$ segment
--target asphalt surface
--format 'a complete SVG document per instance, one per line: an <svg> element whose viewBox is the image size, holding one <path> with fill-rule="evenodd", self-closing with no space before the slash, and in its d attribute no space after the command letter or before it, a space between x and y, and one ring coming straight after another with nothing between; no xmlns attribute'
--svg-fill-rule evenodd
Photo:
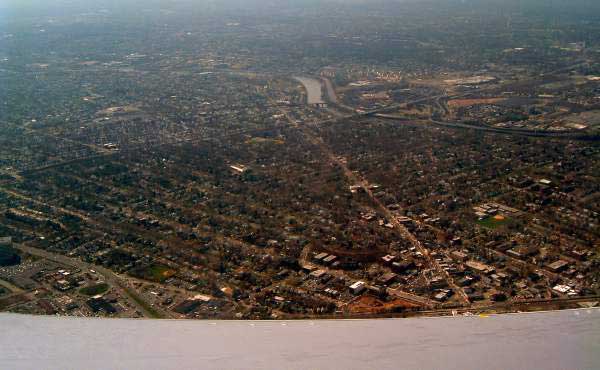
<svg viewBox="0 0 600 370"><path fill-rule="evenodd" d="M194 321L66 318L0 314L0 369L221 369L523 369L600 369L600 308L549 312L483 316L371 320L275 321Z"/></svg>
<svg viewBox="0 0 600 370"><path fill-rule="evenodd" d="M26 246L21 244L16 247L22 251L32 255L40 257L69 266L75 267L83 271L93 270L102 275L107 283L118 289L119 293L128 300L131 305L133 306L146 317L151 318L160 318L161 316L156 314L159 312L152 312L147 308L148 304L144 305L139 302L144 302L142 297L131 289L127 289L124 281L112 271L101 266L90 264L75 258L73 258L32 247Z"/></svg>

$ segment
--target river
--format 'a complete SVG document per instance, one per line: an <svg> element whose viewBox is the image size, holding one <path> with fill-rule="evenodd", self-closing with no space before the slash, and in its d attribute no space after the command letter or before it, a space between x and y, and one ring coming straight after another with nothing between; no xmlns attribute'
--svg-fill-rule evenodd
<svg viewBox="0 0 600 370"><path fill-rule="evenodd" d="M306 77L293 77L298 81L304 86L307 92L307 104L322 104L326 102L323 100L322 91L322 85L320 80L314 78Z"/></svg>

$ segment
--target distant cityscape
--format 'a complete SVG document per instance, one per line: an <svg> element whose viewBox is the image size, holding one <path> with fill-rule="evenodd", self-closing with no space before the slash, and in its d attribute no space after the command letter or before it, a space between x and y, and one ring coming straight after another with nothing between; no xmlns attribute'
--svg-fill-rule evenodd
<svg viewBox="0 0 600 370"><path fill-rule="evenodd" d="M0 311L37 314L139 318L256 319L344 318L427 316L546 310L596 306L600 298L600 27L600 5L578 0L557 4L538 1L348 1L249 2L241 5L199 5L187 0L168 5L129 1L122 4L66 5L63 12L9 3L0 8Z"/></svg>

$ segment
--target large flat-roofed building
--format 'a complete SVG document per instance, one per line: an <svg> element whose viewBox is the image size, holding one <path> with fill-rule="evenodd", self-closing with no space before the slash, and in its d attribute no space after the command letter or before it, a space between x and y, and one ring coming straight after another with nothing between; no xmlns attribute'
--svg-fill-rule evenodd
<svg viewBox="0 0 600 370"><path fill-rule="evenodd" d="M549 269L553 272L557 273L563 271L569 264L569 262L564 260L558 260L548 265L548 269Z"/></svg>
<svg viewBox="0 0 600 370"><path fill-rule="evenodd" d="M363 292L366 288L366 283L362 281L358 281L354 283L349 287L351 293L357 295Z"/></svg>
<svg viewBox="0 0 600 370"><path fill-rule="evenodd" d="M472 261L466 261L465 265L469 268L478 272L483 273L490 273L494 271L494 268L490 266L480 262L470 260Z"/></svg>

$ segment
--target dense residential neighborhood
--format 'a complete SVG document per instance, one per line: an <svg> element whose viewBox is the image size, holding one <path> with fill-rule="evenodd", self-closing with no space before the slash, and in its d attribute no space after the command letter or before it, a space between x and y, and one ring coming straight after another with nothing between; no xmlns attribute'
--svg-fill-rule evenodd
<svg viewBox="0 0 600 370"><path fill-rule="evenodd" d="M504 13L482 3L466 8L457 1L435 8L426 0L407 8L362 2L295 9L293 4L270 6L268 2L222 11L191 12L184 1L170 13L153 2L119 10L100 6L41 16L28 7L0 21L0 310L23 313L120 317L258 319L377 317L520 311L594 306L600 292L600 42L597 25L573 5L563 10L560 17L527 9L510 0ZM142 24L129 22L137 14L145 14Z"/></svg>

